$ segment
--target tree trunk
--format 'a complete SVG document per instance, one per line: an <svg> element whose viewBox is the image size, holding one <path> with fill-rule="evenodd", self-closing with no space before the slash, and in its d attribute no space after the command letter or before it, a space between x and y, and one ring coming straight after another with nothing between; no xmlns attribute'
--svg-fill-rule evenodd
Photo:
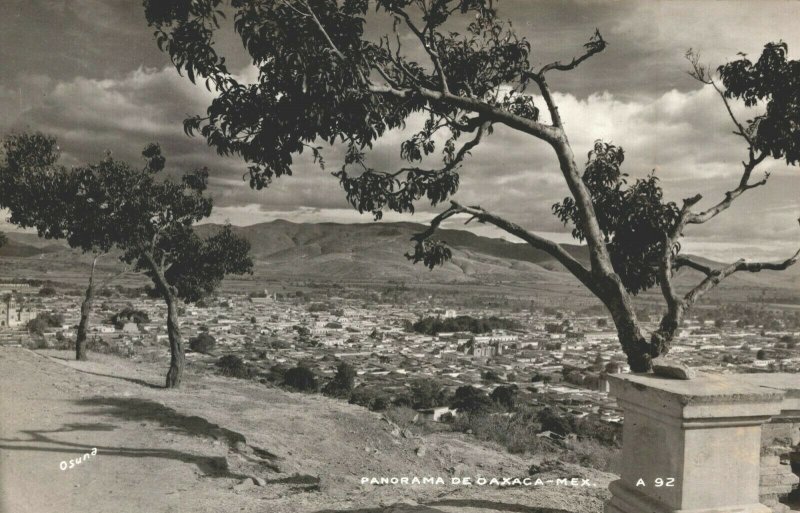
<svg viewBox="0 0 800 513"><path fill-rule="evenodd" d="M175 301L173 294L168 289L164 295L168 310L167 321L167 328L169 341L170 345L171 359L170 367L166 379L166 388L176 388L180 387L182 376L185 366L185 357Z"/></svg>
<svg viewBox="0 0 800 513"><path fill-rule="evenodd" d="M93 261L89 280L84 299L81 306L81 317L77 332L76 343L76 360L81 361L87 361L86 346L87 332L93 301L95 289L94 280L97 258L96 256Z"/></svg>
<svg viewBox="0 0 800 513"><path fill-rule="evenodd" d="M642 332L629 294L622 284L618 276L614 274L602 280L605 285L599 288L599 296L611 314L612 318L617 330L619 340L632 372L650 372L652 368L652 359L665 354L669 349L668 341L664 340L667 334L658 335L658 332L654 333L649 342ZM671 341L673 330L667 338Z"/></svg>
<svg viewBox="0 0 800 513"><path fill-rule="evenodd" d="M176 299L165 277L163 268L157 264L151 253L145 251L141 254L151 271L151 279L167 304L167 329L170 346L170 354L171 358L170 367L167 374L165 388L179 388L185 366L185 356L180 329L177 311Z"/></svg>
<svg viewBox="0 0 800 513"><path fill-rule="evenodd" d="M599 225L590 192L583 181L581 174L575 162L573 152L565 134L560 139L552 143L559 160L560 167L581 215L581 224L589 251L592 280L595 286L589 288L605 304L611 315L617 329L619 340L633 372L648 372L652 370L651 360L665 352L666 344L654 344L647 341L641 331L629 293L614 269L606 246L606 242Z"/></svg>

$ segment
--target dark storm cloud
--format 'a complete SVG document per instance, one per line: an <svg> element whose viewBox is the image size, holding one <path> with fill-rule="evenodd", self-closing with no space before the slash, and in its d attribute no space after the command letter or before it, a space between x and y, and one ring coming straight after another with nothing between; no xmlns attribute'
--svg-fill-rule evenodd
<svg viewBox="0 0 800 513"><path fill-rule="evenodd" d="M158 52L138 0L12 0L0 27L0 130L43 130L58 136L67 164L98 160L106 150L135 163L144 144L159 140L173 168L209 167L217 209L213 219L243 224L278 218L300 221L370 221L349 208L335 179L303 156L296 160L292 176L277 180L267 191L252 191L241 178L247 166L237 158L220 158L201 139L185 137L181 122L186 116L204 112L212 96L176 73L164 55ZM762 1L754 9L751 2L697 1L622 1L617 2L501 0L500 15L511 19L516 29L533 42L535 64L576 56L597 26L611 46L570 73L553 74L551 81L577 157L581 161L597 138L621 145L626 149L625 171L638 178L655 169L672 201L701 192L709 205L737 183L744 147L731 133L730 122L718 97L689 78L684 53L690 46L702 51L704 63L718 64L742 51L755 54L767 40L788 40L792 56L800 55L800 41L795 25L800 13L800 2ZM462 186L455 199L484 206L531 229L547 232L565 231L550 212L551 205L568 193L551 150L532 138L500 127L472 155L462 170ZM775 174L767 186L742 197L727 215L690 232L704 249L726 255L745 238L759 241L760 251L777 254L798 239L798 170L772 164ZM392 132L377 144L369 159L375 167L394 169L399 165L398 144L407 134ZM221 34L218 47L245 78L254 76L229 25ZM389 215L386 219L426 221L440 209L422 205L416 217ZM337 168L341 149L326 149L329 168ZM370 15L371 34L387 29L387 22Z"/></svg>

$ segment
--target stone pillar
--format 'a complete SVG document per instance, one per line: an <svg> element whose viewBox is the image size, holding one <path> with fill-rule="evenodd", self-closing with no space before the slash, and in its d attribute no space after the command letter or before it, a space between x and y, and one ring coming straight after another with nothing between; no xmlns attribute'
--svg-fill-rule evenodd
<svg viewBox="0 0 800 513"><path fill-rule="evenodd" d="M759 502L761 425L780 412L784 392L741 382L735 375L702 375L692 380L677 380L642 374L609 375L611 392L624 412L623 447L621 478L610 485L612 498L606 506L605 513L770 513L770 509Z"/></svg>
<svg viewBox="0 0 800 513"><path fill-rule="evenodd" d="M787 373L741 374L736 378L746 383L785 392L780 415L773 417L762 429L762 445L760 502L771 507L773 513L786 513L790 507L779 501L785 500L790 493L797 488L800 478L791 468L794 468L796 473L800 467L800 375Z"/></svg>

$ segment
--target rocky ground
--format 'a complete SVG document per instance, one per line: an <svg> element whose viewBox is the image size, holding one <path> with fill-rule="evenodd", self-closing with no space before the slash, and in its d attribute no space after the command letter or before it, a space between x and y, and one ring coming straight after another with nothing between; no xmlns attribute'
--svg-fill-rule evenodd
<svg viewBox="0 0 800 513"><path fill-rule="evenodd" d="M450 485L452 477L525 478L534 458L511 455L463 434L441 433L422 435L400 429L379 414L318 395L292 393L250 382L188 372L181 390L161 389L165 366L94 354L89 362L72 362L70 352L36 351L2 346L0 360L0 511L11 513L78 512L181 512L428 513L560 513L599 513L608 496L607 487L613 475L566 464L533 477L542 479L543 485L507 487ZM448 485L361 484L362 477L404 477L441 477ZM574 478L583 487L555 483L555 478Z"/></svg>

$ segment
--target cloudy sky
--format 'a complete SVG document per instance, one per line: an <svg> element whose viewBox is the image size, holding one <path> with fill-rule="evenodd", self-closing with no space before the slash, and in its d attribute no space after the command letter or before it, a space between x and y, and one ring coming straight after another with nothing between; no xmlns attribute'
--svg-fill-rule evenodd
<svg viewBox="0 0 800 513"><path fill-rule="evenodd" d="M597 26L609 43L607 50L569 73L553 74L550 79L575 153L582 159L597 138L612 142L626 148L625 171L636 177L657 170L669 199L677 200L702 192L705 198L700 207L716 202L726 190L735 187L747 149L731 132L731 125L719 97L687 76L686 50L691 47L701 53L703 62L717 66L741 52L756 56L767 41L786 40L792 57L800 59L800 1L589 1L500 0L500 16L511 19L519 32L532 40L534 64L573 57ZM292 176L280 179L266 191L252 191L242 179L246 165L236 158L218 158L202 139L185 137L181 123L186 116L204 112L211 94L178 75L157 47L145 21L140 0L4 0L4 14L0 23L0 131L42 130L58 137L67 165L97 160L107 151L134 162L147 141L160 141L171 164L181 168L207 165L211 171L211 191L216 201L214 220L248 224L280 218L298 222L371 222L371 215L360 216L348 207L334 177L301 159ZM500 128L477 149L462 170L462 186L455 199L479 205L562 242L570 238L550 212L550 205L568 193L551 150L538 141ZM688 230L687 249L717 259L785 257L800 243L800 170L773 162L763 168L774 171L767 186L749 192L713 222ZM233 68L248 77L247 60L230 28L219 43ZM394 133L375 149L374 161L396 166L401 135ZM387 215L386 220L426 221L438 210L424 207L414 216ZM478 232L501 236L484 227Z"/></svg>

